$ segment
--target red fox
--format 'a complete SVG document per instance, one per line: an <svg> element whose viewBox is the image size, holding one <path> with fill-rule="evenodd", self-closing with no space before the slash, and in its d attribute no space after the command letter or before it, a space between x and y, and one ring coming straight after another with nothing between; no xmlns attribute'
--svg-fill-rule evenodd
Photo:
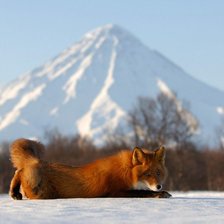
<svg viewBox="0 0 224 224"><path fill-rule="evenodd" d="M42 154L44 150L44 146L38 142L26 139L18 139L11 144L11 159L13 166L17 169L10 185L10 194L13 199L22 200L22 195L20 192L20 186L22 194L30 199L45 199L68 198L81 198L104 197L150 197L167 198L171 196L167 191L161 191L163 182L166 175L166 170L164 162L165 156L165 148L161 147L154 151L142 149L137 147L132 151L128 150L124 150L114 155L96 161L80 167L75 167L54 163L49 163L42 160Z"/></svg>

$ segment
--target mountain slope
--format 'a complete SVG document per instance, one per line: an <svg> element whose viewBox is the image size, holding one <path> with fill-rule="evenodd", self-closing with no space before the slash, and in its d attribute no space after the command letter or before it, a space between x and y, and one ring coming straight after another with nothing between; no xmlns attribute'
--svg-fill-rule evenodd
<svg viewBox="0 0 224 224"><path fill-rule="evenodd" d="M161 91L176 92L179 98L190 102L192 112L199 120L201 125L200 134L204 139L214 138L214 129L220 124L220 114L224 105L224 93L197 80L188 75L180 68L159 53L148 48L126 30L114 25L108 25L96 29L86 34L81 41L75 44L44 65L28 73L6 86L0 94L0 140L11 140L18 137L26 137L43 136L44 130L56 127L64 134L71 134L78 133L92 137L98 143L102 142L107 130L114 130L127 115L128 110L132 108L138 96L155 96Z"/></svg>

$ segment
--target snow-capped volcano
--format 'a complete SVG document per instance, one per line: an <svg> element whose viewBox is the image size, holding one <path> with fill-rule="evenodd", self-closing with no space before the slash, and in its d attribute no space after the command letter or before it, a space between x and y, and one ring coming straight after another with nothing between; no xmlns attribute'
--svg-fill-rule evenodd
<svg viewBox="0 0 224 224"><path fill-rule="evenodd" d="M224 103L224 93L193 78L176 65L156 51L150 49L127 31L115 25L107 25L86 34L81 41L75 44L45 64L31 71L4 87L0 94L0 140L10 140L20 137L41 137L46 129L56 128L65 134L76 134L87 135L99 142L106 136L106 131L115 129L133 106L138 96L155 96L161 91L176 92L179 98L190 102L192 112L198 119L201 125L200 134L206 139L213 137L215 129L220 123L220 116Z"/></svg>

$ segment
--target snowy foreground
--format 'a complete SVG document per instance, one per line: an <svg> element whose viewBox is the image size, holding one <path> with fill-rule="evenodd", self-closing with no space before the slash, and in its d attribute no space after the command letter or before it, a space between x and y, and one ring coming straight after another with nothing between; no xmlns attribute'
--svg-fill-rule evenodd
<svg viewBox="0 0 224 224"><path fill-rule="evenodd" d="M92 199L69 199L47 200L30 200L14 201L7 195L0 195L0 224L15 223L27 223L31 224L36 223L94 223L98 224L103 223L109 224L110 223L133 223L137 224L148 223L214 223L224 223L224 192L187 192L189 193L172 192L173 197L170 199L156 199L124 198L116 199L112 198Z"/></svg>

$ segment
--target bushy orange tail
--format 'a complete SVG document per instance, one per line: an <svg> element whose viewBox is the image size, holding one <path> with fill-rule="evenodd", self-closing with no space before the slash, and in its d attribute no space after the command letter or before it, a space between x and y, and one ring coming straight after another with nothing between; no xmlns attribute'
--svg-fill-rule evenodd
<svg viewBox="0 0 224 224"><path fill-rule="evenodd" d="M26 164L27 167L27 165L39 162L42 156L44 151L44 147L41 143L34 141L21 138L23 139L18 139L13 142L11 146L10 153L12 163L14 167L18 169L22 169Z"/></svg>

